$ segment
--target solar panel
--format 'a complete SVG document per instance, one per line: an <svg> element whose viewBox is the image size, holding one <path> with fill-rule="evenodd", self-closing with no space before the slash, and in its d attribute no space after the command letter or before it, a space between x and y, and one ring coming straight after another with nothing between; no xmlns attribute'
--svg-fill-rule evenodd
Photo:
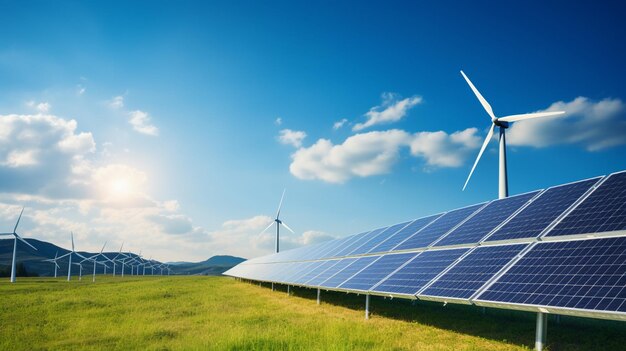
<svg viewBox="0 0 626 351"><path fill-rule="evenodd" d="M422 252L379 284L371 289L376 292L409 295L414 295L428 283L469 249L462 248L460 249L436 250Z"/></svg>
<svg viewBox="0 0 626 351"><path fill-rule="evenodd" d="M325 261L317 261L319 264L316 266L311 268L308 272L304 272L300 277L294 279L293 284L303 285L308 284L308 281L314 278L329 268L336 264L339 260L327 260Z"/></svg>
<svg viewBox="0 0 626 351"><path fill-rule="evenodd" d="M405 240L410 236L421 230L434 220L441 216L443 214L439 214L431 216L425 217L415 220L380 243L369 251L370 253L379 252L386 252L392 249L400 243Z"/></svg>
<svg viewBox="0 0 626 351"><path fill-rule="evenodd" d="M440 240L433 246L441 246L461 244L476 243L524 205L533 197L540 192L538 191L528 193L492 201L479 212Z"/></svg>
<svg viewBox="0 0 626 351"><path fill-rule="evenodd" d="M400 230L412 222L408 221L410 222L405 222L390 226L385 230L381 232L372 238L367 242L351 252L350 255L355 255L367 253L373 248L378 245L387 238L391 237Z"/></svg>
<svg viewBox="0 0 626 351"><path fill-rule="evenodd" d="M362 245L367 242L380 233L384 231L388 227L382 227L377 229L370 231L372 232L367 233L351 243L351 244L347 246L343 249L333 255L336 257L347 256L353 251Z"/></svg>
<svg viewBox="0 0 626 351"><path fill-rule="evenodd" d="M329 267L325 270L307 282L306 285L313 286L318 286L325 281L343 269L356 260L356 258L347 258L345 259L337 260L337 263Z"/></svg>
<svg viewBox="0 0 626 351"><path fill-rule="evenodd" d="M301 276L304 272L308 272L314 264L317 264L317 262L302 262L298 263L293 263L289 265L294 267L294 269L288 271L279 282L289 283L293 282L296 278Z"/></svg>
<svg viewBox="0 0 626 351"><path fill-rule="evenodd" d="M569 214L546 235L547 237L567 235L594 233L622 230L626 229L626 172L619 172L611 175Z"/></svg>
<svg viewBox="0 0 626 351"><path fill-rule="evenodd" d="M533 305L602 311L626 312L626 237L594 239L560 242L540 242L533 247L503 275L480 295L477 300L509 303L514 304Z"/></svg>
<svg viewBox="0 0 626 351"><path fill-rule="evenodd" d="M478 247L465 256L423 291L419 295L448 298L468 299L475 293L489 280L525 248L530 244L516 244L514 245L490 246Z"/></svg>
<svg viewBox="0 0 626 351"><path fill-rule="evenodd" d="M381 256L365 256L357 259L350 264L345 267L340 271L319 285L324 287L331 288L335 288L342 284L345 281L372 263Z"/></svg>
<svg viewBox="0 0 626 351"><path fill-rule="evenodd" d="M456 226L469 216L481 208L485 204L479 204L451 211L438 218L438 219L397 246L392 250L402 250L411 249L429 246L443 235Z"/></svg>
<svg viewBox="0 0 626 351"><path fill-rule="evenodd" d="M504 225L486 239L486 241L507 240L522 238L538 237L553 221L573 204L595 184L597 183L600 177L555 187L549 189L543 193Z"/></svg>
<svg viewBox="0 0 626 351"><path fill-rule="evenodd" d="M296 273L290 276L285 280L287 283L298 284L302 284L302 282L298 282L314 270L316 269L326 261L313 261L311 262L306 262L310 264L309 265L300 270ZM309 279L312 278L311 276Z"/></svg>
<svg viewBox="0 0 626 351"><path fill-rule="evenodd" d="M339 286L339 288L367 291L372 287L397 269L412 258L418 255L417 253L406 253L402 254L389 254L385 255L367 267Z"/></svg>
<svg viewBox="0 0 626 351"><path fill-rule="evenodd" d="M347 247L351 245L362 237L366 235L369 231L365 232L363 232L358 234L349 236L340 240L335 248L332 248L326 252L323 253L321 257L325 258L336 257L337 255L336 254Z"/></svg>

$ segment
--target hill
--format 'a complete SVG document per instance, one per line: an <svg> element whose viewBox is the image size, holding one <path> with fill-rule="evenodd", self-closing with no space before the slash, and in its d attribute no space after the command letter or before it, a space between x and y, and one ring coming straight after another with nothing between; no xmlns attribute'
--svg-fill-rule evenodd
<svg viewBox="0 0 626 351"><path fill-rule="evenodd" d="M18 243L18 264L22 264L27 276L45 276L52 277L54 274L54 265L49 262L41 262L45 259L55 258L55 252L60 256L70 251L48 242L29 238L25 238L26 241L38 249L34 250L21 243ZM225 271L245 260L242 258L230 256L214 256L204 261L195 263L187 262L181 262L172 266L172 274L181 274L220 275ZM0 276L7 276L10 271L10 266L12 258L13 246L13 239L2 239L0 242ZM62 259L57 262L59 262L58 276L67 275L68 259ZM115 252L103 252L107 257L113 258L119 253ZM78 252L84 256L89 257L95 253L83 251ZM78 274L75 266L72 271L73 274ZM128 267L126 273L131 273ZM121 269L118 265L117 270Z"/></svg>
<svg viewBox="0 0 626 351"><path fill-rule="evenodd" d="M227 270L246 260L243 258L225 255L218 255L201 262L191 263L193 262L177 262L171 265L172 271L178 274L199 275L220 275Z"/></svg>

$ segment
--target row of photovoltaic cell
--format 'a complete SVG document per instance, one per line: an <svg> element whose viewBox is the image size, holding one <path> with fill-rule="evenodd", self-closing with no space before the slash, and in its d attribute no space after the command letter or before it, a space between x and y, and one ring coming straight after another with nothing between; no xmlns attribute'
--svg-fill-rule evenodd
<svg viewBox="0 0 626 351"><path fill-rule="evenodd" d="M581 203L570 213L553 229L546 236L555 236L592 233L626 230L626 171L624 171L610 176Z"/></svg>
<svg viewBox="0 0 626 351"><path fill-rule="evenodd" d="M569 308L610 312L626 312L626 237L592 239L558 242L539 242L479 296L475 301L495 302L511 304Z"/></svg>
<svg viewBox="0 0 626 351"><path fill-rule="evenodd" d="M391 251L393 249L408 238L414 235L435 220L441 216L441 214L421 218L413 221L394 234L390 236L385 240L381 242L370 250L370 253Z"/></svg>
<svg viewBox="0 0 626 351"><path fill-rule="evenodd" d="M305 280L307 286L394 294L445 299L455 298L466 300L476 294L483 286L526 248L529 244L486 246L469 249L453 249L435 250L418 253L390 254L382 256L371 256L330 261L302 262L297 265L285 263L256 265L251 273L245 274L245 278L258 280L279 281L289 284L301 284ZM626 237L618 237L559 242L538 242L481 294L474 301L581 309L605 312L626 312ZM276 276L277 271L284 271L289 278L283 279Z"/></svg>
<svg viewBox="0 0 626 351"><path fill-rule="evenodd" d="M602 178L600 177L559 186L553 187L547 190L504 225L488 237L485 241L511 240L514 239L538 237L547 227L565 211L569 208L584 194Z"/></svg>
<svg viewBox="0 0 626 351"><path fill-rule="evenodd" d="M483 237L489 233L528 202L532 198L540 192L538 191L528 193L496 200L491 202L479 212L450 233L434 244L434 246L441 246L476 243L479 242Z"/></svg>
<svg viewBox="0 0 626 351"><path fill-rule="evenodd" d="M385 230L379 233L373 237L367 242L351 252L350 255L356 255L368 253L368 252L387 238L392 236L406 226L412 222L403 222L389 227Z"/></svg>

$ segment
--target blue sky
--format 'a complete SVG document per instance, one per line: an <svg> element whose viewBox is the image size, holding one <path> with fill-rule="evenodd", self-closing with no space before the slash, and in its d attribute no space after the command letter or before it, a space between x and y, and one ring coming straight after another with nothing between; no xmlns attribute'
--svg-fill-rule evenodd
<svg viewBox="0 0 626 351"><path fill-rule="evenodd" d="M521 2L494 4L490 2L442 2L418 4L411 2L321 2L313 3L228 1L218 2L26 2L0 3L0 120L5 131L0 138L0 225L9 228L21 205L27 206L22 234L68 246L70 229L77 233L79 249L95 249L106 239L163 260L200 260L217 253L251 257L272 252L272 235L258 235L273 214L283 188L287 188L283 216L297 234L285 236L285 246L293 247L497 198L497 142L492 142L464 192L460 191L489 125L489 119L458 71L463 69L500 116L558 108L568 112L564 118L514 125L509 131L509 187L514 194L626 169L626 98L623 5L609 2Z"/></svg>

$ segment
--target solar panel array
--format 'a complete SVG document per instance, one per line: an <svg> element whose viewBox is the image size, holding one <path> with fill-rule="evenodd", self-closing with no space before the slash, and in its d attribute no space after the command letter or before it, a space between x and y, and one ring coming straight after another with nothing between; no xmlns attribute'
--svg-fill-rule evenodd
<svg viewBox="0 0 626 351"><path fill-rule="evenodd" d="M476 205L400 223L347 237L249 260L227 271L226 275L257 281L273 282L315 288L407 298L414 298L531 310L555 309L560 313L626 320L626 170L606 177L599 177Z"/></svg>

